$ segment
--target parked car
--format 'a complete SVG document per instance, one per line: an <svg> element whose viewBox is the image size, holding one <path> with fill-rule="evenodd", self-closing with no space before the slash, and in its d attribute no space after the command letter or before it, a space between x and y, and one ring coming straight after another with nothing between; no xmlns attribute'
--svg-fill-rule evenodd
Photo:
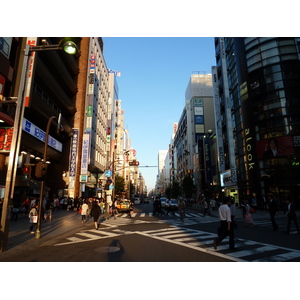
<svg viewBox="0 0 300 300"><path fill-rule="evenodd" d="M177 211L178 210L178 206L179 202L177 199L170 199L169 202L169 206L170 204L173 211Z"/></svg>
<svg viewBox="0 0 300 300"><path fill-rule="evenodd" d="M137 205L141 203L140 198L135 198L134 200L134 204L138 204Z"/></svg>
<svg viewBox="0 0 300 300"><path fill-rule="evenodd" d="M119 201L119 202L117 206L117 210L120 212L128 212L130 209L131 204L130 201L126 200L123 200Z"/></svg>
<svg viewBox="0 0 300 300"><path fill-rule="evenodd" d="M165 197L161 197L160 199L161 203L161 207L164 208L168 207L167 206L167 202L169 200Z"/></svg>
<svg viewBox="0 0 300 300"><path fill-rule="evenodd" d="M149 198L144 198L143 201L143 203L149 203Z"/></svg>

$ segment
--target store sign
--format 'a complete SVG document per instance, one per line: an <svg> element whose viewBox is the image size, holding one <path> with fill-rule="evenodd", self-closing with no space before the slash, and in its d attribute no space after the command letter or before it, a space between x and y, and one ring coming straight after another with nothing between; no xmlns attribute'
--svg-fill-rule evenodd
<svg viewBox="0 0 300 300"><path fill-rule="evenodd" d="M81 169L81 174L83 175L87 175L88 173L89 155L89 140L90 136L89 134L85 134L83 135L82 152Z"/></svg>
<svg viewBox="0 0 300 300"><path fill-rule="evenodd" d="M73 129L73 133L70 150L70 154L69 173L69 189L74 189L75 187L75 179L76 173L77 157L78 147L79 133L78 129Z"/></svg>
<svg viewBox="0 0 300 300"><path fill-rule="evenodd" d="M46 137L46 133L41 129L28 120L24 118L23 121L23 125L22 129L29 134L33 136L39 140L43 142L45 142ZM62 143L61 143L49 135L48 138L48 145L60 152L62 152Z"/></svg>
<svg viewBox="0 0 300 300"><path fill-rule="evenodd" d="M0 128L0 152L9 152L11 149L11 145L13 134L13 128L11 127L3 127L5 128Z"/></svg>

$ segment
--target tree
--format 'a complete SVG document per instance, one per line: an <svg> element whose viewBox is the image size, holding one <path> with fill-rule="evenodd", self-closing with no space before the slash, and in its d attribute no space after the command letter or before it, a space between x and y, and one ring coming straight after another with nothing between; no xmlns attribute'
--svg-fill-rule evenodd
<svg viewBox="0 0 300 300"><path fill-rule="evenodd" d="M193 184L193 179L188 175L186 176L185 176L183 180L182 187L186 197L188 198L192 197L195 187L194 182Z"/></svg>
<svg viewBox="0 0 300 300"><path fill-rule="evenodd" d="M173 196L176 200L180 194L181 196L182 191L180 185L176 180L175 183L174 181L171 188L171 192L172 198Z"/></svg>
<svg viewBox="0 0 300 300"><path fill-rule="evenodd" d="M125 181L123 177L118 175L117 173L115 176L115 194L117 195L123 193L125 189Z"/></svg>

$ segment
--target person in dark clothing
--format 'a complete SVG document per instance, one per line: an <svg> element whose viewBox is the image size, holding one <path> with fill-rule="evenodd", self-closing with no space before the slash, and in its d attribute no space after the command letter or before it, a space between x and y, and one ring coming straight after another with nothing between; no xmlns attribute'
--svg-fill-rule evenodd
<svg viewBox="0 0 300 300"><path fill-rule="evenodd" d="M286 233L289 234L290 232L291 221L293 220L297 230L298 235L300 233L299 230L299 226L297 220L296 212L295 211L295 207L293 203L292 204L290 199L287 199L287 213L288 221Z"/></svg>
<svg viewBox="0 0 300 300"><path fill-rule="evenodd" d="M17 200L13 200L13 203L11 213L11 220L13 220L17 221L18 219L18 215L20 211L20 202Z"/></svg>
<svg viewBox="0 0 300 300"><path fill-rule="evenodd" d="M92 202L91 215L93 217L94 221L94 225L96 230L98 230L99 226L98 225L98 219L100 215L101 211L100 207L97 201L95 200Z"/></svg>
<svg viewBox="0 0 300 300"><path fill-rule="evenodd" d="M270 195L269 198L269 202L268 207L269 205L269 211L273 228L274 231L276 231L278 230L278 226L275 220L275 217L278 211L277 203L276 202L272 195Z"/></svg>

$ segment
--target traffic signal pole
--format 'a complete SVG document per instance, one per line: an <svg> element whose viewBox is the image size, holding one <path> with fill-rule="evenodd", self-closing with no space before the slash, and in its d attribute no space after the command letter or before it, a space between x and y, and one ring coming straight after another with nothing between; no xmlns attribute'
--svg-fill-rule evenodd
<svg viewBox="0 0 300 300"><path fill-rule="evenodd" d="M6 251L7 247L9 231L10 223L11 210L12 206L12 201L14 194L15 182L17 167L22 131L22 126L24 114L25 104L25 97L24 93L28 67L29 55L29 46L27 43L25 50L19 89L16 104L16 108L14 120L14 127L8 164L7 171L3 205L2 210L0 233L0 252Z"/></svg>

